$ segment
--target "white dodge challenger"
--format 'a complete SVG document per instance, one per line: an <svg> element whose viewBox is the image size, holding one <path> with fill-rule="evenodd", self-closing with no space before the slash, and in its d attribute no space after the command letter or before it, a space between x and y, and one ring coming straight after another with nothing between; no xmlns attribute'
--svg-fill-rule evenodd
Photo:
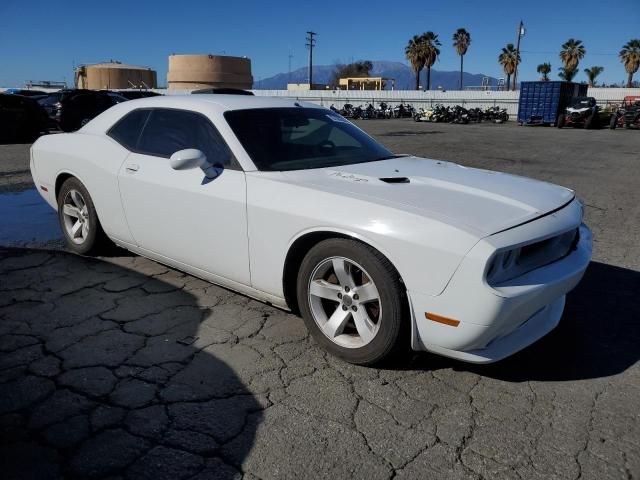
<svg viewBox="0 0 640 480"><path fill-rule="evenodd" d="M74 133L43 136L31 148L31 173L41 195L59 214L60 223L70 249L81 254L96 253L107 238L126 249L281 308L300 313L316 341L331 353L355 364L373 364L401 351L426 350L472 363L494 362L523 349L553 329L561 321L566 295L581 279L591 258L591 232L582 222L583 208L571 190L535 180L407 155L394 155L353 124L326 108L293 100L234 95L184 95L135 100L115 105Z"/></svg>

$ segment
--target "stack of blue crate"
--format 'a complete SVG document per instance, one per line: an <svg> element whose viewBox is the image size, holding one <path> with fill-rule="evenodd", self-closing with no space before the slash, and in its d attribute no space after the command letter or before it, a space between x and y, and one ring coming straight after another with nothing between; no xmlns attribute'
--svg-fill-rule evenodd
<svg viewBox="0 0 640 480"><path fill-rule="evenodd" d="M533 81L531 82L521 82L520 89L519 107L517 120L519 124L546 124L555 125L560 114L564 113L565 109L569 106L575 97L586 96L588 85L562 81Z"/></svg>

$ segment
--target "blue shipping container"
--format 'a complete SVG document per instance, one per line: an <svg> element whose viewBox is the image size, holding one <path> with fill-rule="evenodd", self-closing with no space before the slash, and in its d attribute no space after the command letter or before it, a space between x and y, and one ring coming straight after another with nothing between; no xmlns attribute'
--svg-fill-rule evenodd
<svg viewBox="0 0 640 480"><path fill-rule="evenodd" d="M586 96L588 87L586 84L580 84L571 82L559 81L533 81L531 82L521 82L520 89L519 106L517 120L519 124L548 124L555 125L559 116L571 103L575 97Z"/></svg>

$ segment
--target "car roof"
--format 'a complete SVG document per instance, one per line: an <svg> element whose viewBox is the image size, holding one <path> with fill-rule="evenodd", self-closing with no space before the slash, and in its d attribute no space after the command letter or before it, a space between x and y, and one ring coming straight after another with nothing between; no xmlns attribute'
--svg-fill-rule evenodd
<svg viewBox="0 0 640 480"><path fill-rule="evenodd" d="M167 95L161 98L155 97L148 99L160 103L164 100L179 101L183 101L190 104L194 99L199 102L205 102L213 106L217 106L225 111L232 110L259 108L278 108L299 106L312 107L317 107L317 105L288 98L284 98L261 96L240 95L232 94L200 94L196 95Z"/></svg>
<svg viewBox="0 0 640 480"><path fill-rule="evenodd" d="M110 108L83 127L80 131L84 133L104 133L121 118L132 110L146 108L163 108L182 109L194 111L215 116L233 110L298 107L313 108L323 108L316 104L299 101L295 99L260 96L230 95L216 94L200 94L196 95L184 94L168 95L142 98L120 103Z"/></svg>

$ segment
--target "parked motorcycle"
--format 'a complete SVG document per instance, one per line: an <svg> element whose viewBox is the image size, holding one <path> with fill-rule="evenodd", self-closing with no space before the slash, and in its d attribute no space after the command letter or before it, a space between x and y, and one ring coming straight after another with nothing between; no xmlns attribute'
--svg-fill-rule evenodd
<svg viewBox="0 0 640 480"><path fill-rule="evenodd" d="M493 106L495 107L490 107L486 109L484 113L484 117L489 121L496 123L502 123L508 121L509 117L506 108L501 108L498 106Z"/></svg>
<svg viewBox="0 0 640 480"><path fill-rule="evenodd" d="M339 112L343 117L348 118L353 118L354 110L354 108L352 104L347 103L343 105L343 108L339 110Z"/></svg>

